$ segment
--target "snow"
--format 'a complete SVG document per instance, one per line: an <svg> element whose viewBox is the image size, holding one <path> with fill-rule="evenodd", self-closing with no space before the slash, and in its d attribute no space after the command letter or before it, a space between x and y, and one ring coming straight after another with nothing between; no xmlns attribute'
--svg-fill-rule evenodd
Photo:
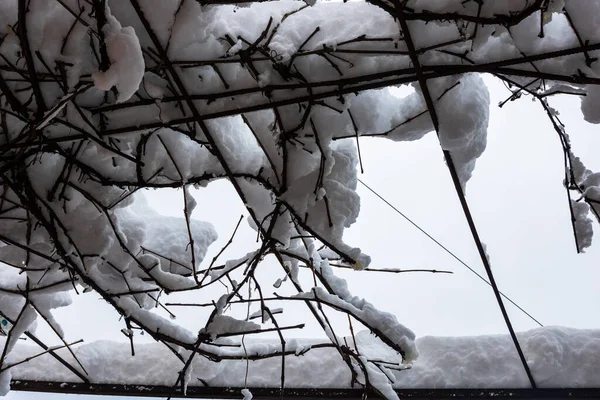
<svg viewBox="0 0 600 400"><path fill-rule="evenodd" d="M510 337L506 334L468 337L422 337L416 341L421 355L406 370L390 369L386 372L394 381L393 385L371 362L373 379L382 379L382 387L395 388L528 388L529 383ZM538 385L542 388L568 387L573 388L600 386L600 330L582 330L560 327L545 327L517 334L526 358ZM165 347L159 344L136 344L136 356L131 356L128 343L102 341L78 346L75 353L87 370L91 383L116 383L140 385L174 385L182 363ZM350 373L333 348L314 348L286 360L286 386L298 388L316 387L329 388L350 388ZM246 369L244 360L226 360L215 363L201 357L195 357L189 386L197 385L199 377L210 386L244 387ZM48 354L26 363L11 368L12 379L35 379L50 381L76 382L77 378ZM280 357L270 359L253 361L248 374L248 387L279 387ZM359 353L364 360L379 360L391 363L399 363L401 358L367 331L361 331L355 335ZM15 361L36 353L39 349L26 345L20 345L12 352L11 360ZM247 337L246 341L250 348L257 343ZM304 339L304 347L318 341ZM67 360L71 357L63 350L58 350ZM354 343L350 337L347 343ZM273 341L273 347L279 342Z"/></svg>
<svg viewBox="0 0 600 400"><path fill-rule="evenodd" d="M417 341L421 354L419 359L410 370L399 374L397 384L402 386L428 388L469 387L507 388L528 387L529 383L508 335L446 338L440 337L423 337ZM600 331L588 330L580 330L558 327L548 327L534 330L517 335L533 375L539 387L597 387L600 382L600 377L597 373L599 362L596 352L600 349Z"/></svg>
<svg viewBox="0 0 600 400"><path fill-rule="evenodd" d="M241 393L243 396L243 400L252 400L253 396L249 389L242 389Z"/></svg>
<svg viewBox="0 0 600 400"><path fill-rule="evenodd" d="M597 42L598 36L598 26L600 26L600 5L597 1L589 0L578 1L576 0L565 0L564 3L565 8L578 30L578 32L584 42ZM598 68L597 64L595 67Z"/></svg>
<svg viewBox="0 0 600 400"><path fill-rule="evenodd" d="M124 229L136 230L125 235L131 237L135 232L143 230L144 238L140 247L152 250L152 254L160 260L162 270L170 273L183 274L189 274L191 270L191 251L188 247L189 240L185 218L168 217L160 215L148 205L144 195L140 193L135 195L135 200L131 207L117 211L119 218L123 221ZM190 219L190 228L194 242L195 259L198 266L204 258L209 246L218 238L214 227L210 224L196 219ZM188 189L182 189L188 192L186 196L187 201L188 213L192 212L195 206L195 200L189 193Z"/></svg>
<svg viewBox="0 0 600 400"><path fill-rule="evenodd" d="M473 74L468 74L436 86L441 89L447 88L456 83L460 82L456 88L452 89L441 99L436 107L439 117L440 128L439 137L442 148L449 151L454 162L457 166L458 175L464 188L471 176L477 159L484 152L486 145L490 103L488 91L480 76ZM459 112L455 106L460 103ZM433 96L442 94L437 93Z"/></svg>
<svg viewBox="0 0 600 400"><path fill-rule="evenodd" d="M581 107L584 118L586 121L595 124L600 124L600 108L598 105L600 102L600 89L596 86L590 86L586 88L585 96L581 100Z"/></svg>
<svg viewBox="0 0 600 400"><path fill-rule="evenodd" d="M7 370L0 373L0 396L5 396L10 390L10 382L12 378L11 370Z"/></svg>
<svg viewBox="0 0 600 400"><path fill-rule="evenodd" d="M571 206L573 210L575 229L577 234L578 244L581 251L584 251L584 249L591 246L593 233L593 221L588 217L590 209L590 206L586 203L571 201Z"/></svg>
<svg viewBox="0 0 600 400"><path fill-rule="evenodd" d="M417 358L419 353L414 342L415 336L413 332L398 322L396 316L389 313L382 312L374 308L373 305L360 298L342 299L340 297L327 293L323 288L316 288L313 293L301 293L293 297L300 299L308 299L319 300L335 308L346 310L359 321L370 329L377 336L384 340L398 352L402 354L402 362L406 364L411 362Z"/></svg>
<svg viewBox="0 0 600 400"><path fill-rule="evenodd" d="M144 75L145 69L144 59L138 38L135 31L132 27L122 27L119 21L111 14L110 9L107 4L106 9L106 15L107 23L102 29L105 36L107 53L109 57L111 65L107 71L100 71L93 74L94 83L97 88L101 90L108 91L115 85L119 93L117 100L118 103L128 101L138 89Z"/></svg>
<svg viewBox="0 0 600 400"><path fill-rule="evenodd" d="M225 315L216 315L208 326L207 331L215 340L219 335L227 333L238 333L258 330L262 327L255 323L246 321L238 320L232 317Z"/></svg>

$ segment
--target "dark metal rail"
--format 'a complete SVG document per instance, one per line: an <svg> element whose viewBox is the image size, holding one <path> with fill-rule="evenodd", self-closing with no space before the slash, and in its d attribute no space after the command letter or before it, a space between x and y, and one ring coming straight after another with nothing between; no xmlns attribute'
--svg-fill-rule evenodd
<svg viewBox="0 0 600 400"><path fill-rule="evenodd" d="M223 387L208 387L188 386L186 395L182 394L181 387L144 385L70 383L22 380L14 380L11 384L11 390L23 391L112 396L127 396L152 397L238 399L242 397L241 388ZM516 399L600 399L600 388L528 388L524 389L397 389L396 392L401 399L421 400L430 399L448 400L465 399L484 399L491 398L495 400ZM363 399L364 390L356 389L285 388L283 392L283 397L279 388L250 388L255 399L274 400L285 398L300 398L304 400L321 400L326 398L337 399ZM373 393L368 391L367 396L378 397Z"/></svg>

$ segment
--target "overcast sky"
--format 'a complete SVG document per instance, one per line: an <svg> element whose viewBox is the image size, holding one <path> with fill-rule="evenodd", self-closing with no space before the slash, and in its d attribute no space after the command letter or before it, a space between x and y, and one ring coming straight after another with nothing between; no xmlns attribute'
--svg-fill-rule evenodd
<svg viewBox="0 0 600 400"><path fill-rule="evenodd" d="M510 103L500 109L495 106L508 95L501 83L488 79L493 104L486 152L478 161L473 177L467 186L467 197L482 239L486 244L499 288L545 325L560 325L578 328L600 328L598 281L600 277L600 244L597 238L585 254L576 254L565 191L562 185L564 175L562 153L559 140L539 105L526 99ZM490 287L483 282L365 188L358 185L362 203L360 219L345 235L346 242L359 247L372 257L371 268L418 268L451 270L453 275L421 273L389 274L347 271L342 272L354 294L365 297L381 309L392 312L419 336L432 335L452 336L506 333L506 328ZM478 272L485 275L436 139L433 133L422 140L411 143L395 143L382 139L362 139L361 148L365 172L360 178ZM75 305L57 312L57 318L65 328L69 340L84 339L88 342L100 339L125 340L120 331L122 326L117 317L94 293L75 298ZM227 182L221 181L193 193L198 203L193 217L214 223L220 235L219 241L213 245L206 261L226 242L244 208ZM600 148L600 135L596 127L583 122L579 108L579 98L551 98L551 105L558 109L572 139L575 154L580 156L589 169L600 171L600 162L592 150ZM147 198L159 212L170 215L182 215L181 191L152 191ZM255 247L255 233L243 222L235 242L227 252L234 258ZM516 330L523 331L536 327L535 323L511 305L506 304ZM182 325L198 319L198 309L173 309ZM312 324L297 333L298 337L324 336ZM12 392L6 398L12 400L33 398L33 394ZM48 399L65 397L45 394L34 397Z"/></svg>

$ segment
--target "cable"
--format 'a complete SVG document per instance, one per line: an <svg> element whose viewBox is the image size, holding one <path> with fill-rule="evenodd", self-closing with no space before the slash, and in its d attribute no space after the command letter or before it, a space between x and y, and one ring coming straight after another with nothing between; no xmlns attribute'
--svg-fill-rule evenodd
<svg viewBox="0 0 600 400"><path fill-rule="evenodd" d="M373 189L360 179L358 180L361 184L401 216L436 244L480 279L491 287L491 283L462 260L446 247L438 241L407 216L389 202ZM504 293L500 292L501 296L512 304L523 313L529 317L533 321L541 327L544 325L535 318Z"/></svg>

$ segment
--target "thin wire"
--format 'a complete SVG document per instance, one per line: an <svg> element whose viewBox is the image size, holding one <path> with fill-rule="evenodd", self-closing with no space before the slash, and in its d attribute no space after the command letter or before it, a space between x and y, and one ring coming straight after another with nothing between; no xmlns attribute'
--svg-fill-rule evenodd
<svg viewBox="0 0 600 400"><path fill-rule="evenodd" d="M446 247L428 233L417 224L388 201L359 178L358 181L365 187L407 221L412 224L412 225L460 263L484 282L490 286L492 284ZM544 325L535 318L504 293L500 292L501 296L503 297L541 327Z"/></svg>

